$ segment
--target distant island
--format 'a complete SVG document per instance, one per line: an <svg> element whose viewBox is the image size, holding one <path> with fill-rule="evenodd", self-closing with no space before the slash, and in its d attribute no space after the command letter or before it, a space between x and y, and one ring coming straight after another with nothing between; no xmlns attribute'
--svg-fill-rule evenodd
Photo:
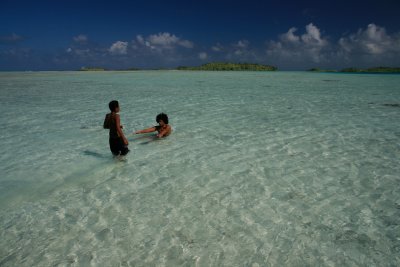
<svg viewBox="0 0 400 267"><path fill-rule="evenodd" d="M140 69L135 67L131 67L131 68L124 69L120 69L123 71L138 71L142 69Z"/></svg>
<svg viewBox="0 0 400 267"><path fill-rule="evenodd" d="M353 68L346 68L342 70L341 71L341 72L362 73L400 73L400 68L396 67L374 67L372 68L363 69Z"/></svg>
<svg viewBox="0 0 400 267"><path fill-rule="evenodd" d="M306 71L315 72L339 72L336 70L328 70L316 68L312 68Z"/></svg>
<svg viewBox="0 0 400 267"><path fill-rule="evenodd" d="M186 70L207 71L276 71L278 67L272 66L259 64L245 63L238 63L218 62L211 62L213 63L202 64L204 65L194 67L180 66L176 69L179 70Z"/></svg>
<svg viewBox="0 0 400 267"><path fill-rule="evenodd" d="M83 67L79 70L82 71L137 71L141 69L133 67L132 68L122 69L108 69L101 67Z"/></svg>
<svg viewBox="0 0 400 267"><path fill-rule="evenodd" d="M106 69L101 67L83 67L79 70L82 71L106 71Z"/></svg>
<svg viewBox="0 0 400 267"><path fill-rule="evenodd" d="M107 69L103 67L82 67L79 71L128 71L151 70L173 70L196 71L276 71L279 69L277 67L268 65L264 65L255 63L241 63L219 62L212 62L197 66L180 66L176 68L161 68L145 69L141 69L134 67L129 68L125 69ZM314 68L309 69L306 71L313 72L321 72L328 73L326 72L339 73L400 73L400 67L375 67L363 69L361 68L355 68L345 68L341 70L337 70Z"/></svg>
<svg viewBox="0 0 400 267"><path fill-rule="evenodd" d="M307 71L314 72L331 72L350 73L400 73L400 68L396 67L374 67L372 68L363 69L359 68L347 68L337 71L339 70L325 70L317 68L312 68Z"/></svg>

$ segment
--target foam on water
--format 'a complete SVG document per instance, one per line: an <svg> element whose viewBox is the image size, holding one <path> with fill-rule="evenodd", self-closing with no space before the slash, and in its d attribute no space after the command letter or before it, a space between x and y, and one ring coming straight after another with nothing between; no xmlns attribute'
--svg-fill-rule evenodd
<svg viewBox="0 0 400 267"><path fill-rule="evenodd" d="M0 163L0 266L265 266L400 266L400 126L400 75L354 75L288 72L198 72L148 71L144 72L94 72L0 73L1 148ZM131 152L124 161L113 159L108 148L108 133L101 128L108 102L113 99L119 100L121 105L121 120L130 143ZM157 141L151 135L133 136L132 131L154 125L156 114L166 111L175 130L171 136Z"/></svg>

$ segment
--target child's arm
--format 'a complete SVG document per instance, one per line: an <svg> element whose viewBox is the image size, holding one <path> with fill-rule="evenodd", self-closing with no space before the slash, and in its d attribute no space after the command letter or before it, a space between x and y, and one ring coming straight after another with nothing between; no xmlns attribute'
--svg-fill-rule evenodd
<svg viewBox="0 0 400 267"><path fill-rule="evenodd" d="M116 116L116 127L118 134L122 139L125 145L128 145L129 144L128 141L124 135L124 134L121 128L122 128L120 124L120 118L118 114Z"/></svg>
<svg viewBox="0 0 400 267"><path fill-rule="evenodd" d="M171 130L171 126L168 125L166 128L159 132L160 133L156 136L160 138L168 134Z"/></svg>
<svg viewBox="0 0 400 267"><path fill-rule="evenodd" d="M156 127L153 127L149 128L137 131L134 133L137 134L148 133L156 131Z"/></svg>

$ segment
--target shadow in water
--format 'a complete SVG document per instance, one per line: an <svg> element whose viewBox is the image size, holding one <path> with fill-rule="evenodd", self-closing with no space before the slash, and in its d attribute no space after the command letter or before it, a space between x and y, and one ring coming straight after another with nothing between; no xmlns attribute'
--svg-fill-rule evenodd
<svg viewBox="0 0 400 267"><path fill-rule="evenodd" d="M86 151L83 151L83 155L84 154L88 156L92 156L98 158L106 159L110 158L110 157L103 154L98 153L98 152L88 150L84 150Z"/></svg>
<svg viewBox="0 0 400 267"><path fill-rule="evenodd" d="M383 104L383 106L394 107L400 107L400 104L396 103L386 103L388 104Z"/></svg>
<svg viewBox="0 0 400 267"><path fill-rule="evenodd" d="M138 137L130 139L135 142L136 141L142 141L144 142L140 142L136 144L142 145L146 145L152 142L157 141L162 139L163 138L159 138L155 135L154 134L150 135L145 135Z"/></svg>
<svg viewBox="0 0 400 267"><path fill-rule="evenodd" d="M321 81L328 82L339 82L339 80L334 80L326 79Z"/></svg>

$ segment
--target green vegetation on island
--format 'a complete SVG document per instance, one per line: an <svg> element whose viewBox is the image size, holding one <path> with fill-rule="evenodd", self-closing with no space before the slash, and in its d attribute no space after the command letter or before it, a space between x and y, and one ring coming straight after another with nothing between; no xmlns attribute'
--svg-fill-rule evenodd
<svg viewBox="0 0 400 267"><path fill-rule="evenodd" d="M332 72L351 73L400 73L400 68L394 67L373 67L371 68L362 69L360 68L345 68L339 71L335 70L327 70L316 68L312 68L307 71L314 72Z"/></svg>
<svg viewBox="0 0 400 267"><path fill-rule="evenodd" d="M398 67L375 67L371 68L364 69L352 68L346 68L341 70L341 72L352 73L400 73L400 68Z"/></svg>
<svg viewBox="0 0 400 267"><path fill-rule="evenodd" d="M275 71L279 69L274 66L260 64L254 63L240 63L218 62L210 62L212 63L207 63L200 66L195 66L191 67L187 66L180 66L176 68L158 68L146 69L149 70L183 70L206 71ZM328 73L326 72L339 73L400 73L400 67L384 67L358 68L350 67L352 68L346 68L339 70L326 69L322 69L314 67L307 70L307 71L312 72L321 72ZM123 69L109 69L102 67L82 67L79 71L137 71L144 70L134 67Z"/></svg>
<svg viewBox="0 0 400 267"><path fill-rule="evenodd" d="M179 70L190 70L211 71L276 71L278 67L272 66L259 64L243 63L235 63L215 62L211 62L213 63L202 64L204 65L193 67L181 66L176 69Z"/></svg>

